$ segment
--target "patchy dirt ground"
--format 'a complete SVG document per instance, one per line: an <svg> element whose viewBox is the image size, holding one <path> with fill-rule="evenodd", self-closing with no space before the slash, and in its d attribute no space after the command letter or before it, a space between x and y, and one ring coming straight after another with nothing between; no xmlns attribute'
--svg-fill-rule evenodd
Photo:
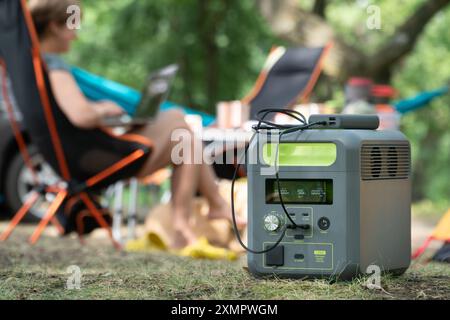
<svg viewBox="0 0 450 320"><path fill-rule="evenodd" d="M81 246L76 238L57 239L53 230L48 230L40 242L32 248L26 241L32 230L32 226L21 226L8 242L0 244L0 299L450 299L450 265L414 263L405 275L399 277L385 276L382 280L383 290L370 290L365 285L367 279L361 278L348 282L333 283L327 280L287 280L273 279L259 280L254 278L244 270L244 259L234 263L219 261L202 261L176 257L160 253L144 254L119 253L113 250L102 232L87 240L87 246ZM81 290L66 290L66 285L70 275L66 269L74 264L81 269ZM430 233L432 225L415 220L413 230L414 248ZM0 222L0 230L6 225Z"/></svg>

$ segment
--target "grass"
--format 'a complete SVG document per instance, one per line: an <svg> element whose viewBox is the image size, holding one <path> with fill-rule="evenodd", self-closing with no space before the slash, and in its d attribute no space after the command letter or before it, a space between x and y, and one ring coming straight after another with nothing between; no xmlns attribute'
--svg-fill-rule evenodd
<svg viewBox="0 0 450 320"><path fill-rule="evenodd" d="M445 214L450 207L450 203L447 201L442 201L437 203L427 199L428 200L423 200L419 202L414 203L412 207L412 215L417 218L421 219L425 219L434 224L439 221L441 217Z"/></svg>
<svg viewBox="0 0 450 320"><path fill-rule="evenodd" d="M365 278L359 278L349 282L341 282L333 283L328 280L307 280L255 279L243 269L244 261L233 263L195 260L170 256L165 254L132 254L115 252L104 239L89 239L87 246L81 246L76 239L64 239L45 237L34 247L30 247L25 240L31 231L31 227L21 226L9 242L0 244L0 299L200 299L450 299L450 266L442 264L413 265L407 273L401 277L385 276L381 279L383 290L370 290L365 285ZM65 288L68 277L67 268L72 265L80 266L82 273L81 290L69 290Z"/></svg>

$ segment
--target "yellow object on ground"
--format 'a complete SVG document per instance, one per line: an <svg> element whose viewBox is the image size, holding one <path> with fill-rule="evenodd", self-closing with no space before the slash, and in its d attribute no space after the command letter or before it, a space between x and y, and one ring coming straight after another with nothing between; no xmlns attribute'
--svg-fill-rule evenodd
<svg viewBox="0 0 450 320"><path fill-rule="evenodd" d="M425 240L424 244L420 247L412 254L412 258L415 259L419 258L425 251L433 240L437 240L441 241L448 242L450 241L450 208L435 228L432 234Z"/></svg>
<svg viewBox="0 0 450 320"><path fill-rule="evenodd" d="M201 237L195 244L186 247L180 250L169 250L168 247L156 233L149 233L140 239L128 241L125 247L125 250L131 252L145 252L166 251L176 255L198 259L223 260L228 260L233 261L238 258L238 254L230 250L213 246L208 241L205 237Z"/></svg>
<svg viewBox="0 0 450 320"><path fill-rule="evenodd" d="M186 247L180 251L175 253L186 257L190 257L198 259L224 260L228 260L235 261L238 257L237 253L233 252L233 251L222 248L216 247L209 244L208 240L204 237L202 237L194 244Z"/></svg>
<svg viewBox="0 0 450 320"><path fill-rule="evenodd" d="M146 220L145 227L145 236L137 240L129 241L124 248L128 251L140 252L163 251L170 252L177 255L186 256L198 259L217 259L236 260L244 251L237 242L231 224L226 219L216 220L211 220L208 218L209 208L207 201L201 198L197 198L192 202L191 213L189 220L193 233L199 240L196 244L187 247L182 250L174 250L171 248L172 242L176 235L173 224L172 208L170 204L161 204L151 210ZM247 181L244 179L236 182L235 189L235 207L236 215L241 218L245 218L247 213ZM231 183L228 181L221 181L219 185L219 191L223 198L229 200L231 191ZM242 230L241 238L246 239L246 230Z"/></svg>
<svg viewBox="0 0 450 320"><path fill-rule="evenodd" d="M137 252L160 251L167 251L168 247L157 234L150 232L143 237L139 239L133 240L128 241L125 246L125 250L131 252Z"/></svg>
<svg viewBox="0 0 450 320"><path fill-rule="evenodd" d="M450 208L440 221L433 232L432 235L433 238L439 240L445 241L449 241L450 239Z"/></svg>

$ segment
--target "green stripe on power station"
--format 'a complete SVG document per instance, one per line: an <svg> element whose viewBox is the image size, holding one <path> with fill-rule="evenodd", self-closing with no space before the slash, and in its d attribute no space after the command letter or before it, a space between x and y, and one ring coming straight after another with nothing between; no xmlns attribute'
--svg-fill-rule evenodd
<svg viewBox="0 0 450 320"><path fill-rule="evenodd" d="M337 149L335 143L281 143L279 149L278 166L331 166L336 161L337 153ZM275 157L277 144L273 143L266 143L263 148L263 157L265 164L273 166L275 165Z"/></svg>

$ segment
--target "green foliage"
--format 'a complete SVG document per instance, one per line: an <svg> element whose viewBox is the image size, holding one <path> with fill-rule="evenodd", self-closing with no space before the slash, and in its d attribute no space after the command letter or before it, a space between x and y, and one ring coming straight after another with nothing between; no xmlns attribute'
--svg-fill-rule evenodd
<svg viewBox="0 0 450 320"><path fill-rule="evenodd" d="M368 54L373 53L387 38L393 34L396 28L403 22L405 18L412 14L418 5L422 4L424 0L403 0L399 1L379 0L360 0L358 1L352 0L350 1L329 1L328 12L327 18L331 24L341 37L348 43ZM381 30L369 30L367 27L367 19L374 13L368 10L370 5L378 6L380 10L381 24Z"/></svg>
<svg viewBox="0 0 450 320"><path fill-rule="evenodd" d="M414 200L426 198L445 205L450 206L450 94L444 97L434 100L430 105L418 111L405 115L402 120L402 131L411 139L413 154ZM339 35L348 43L369 55L374 53L395 31L398 26L422 4L424 0L404 0L400 1L378 0L346 1L330 1L327 10L327 19ZM427 90L433 90L450 84L450 34L448 30L450 19L450 7L447 7L431 21L420 38L417 46L409 56L395 67L393 84L399 93L399 99L410 97ZM366 8L371 4L379 6L382 20L381 30L368 30L366 24L368 15ZM339 87L335 87L332 102L343 102L343 94ZM311 10L314 0L300 2L304 9Z"/></svg>
<svg viewBox="0 0 450 320"><path fill-rule="evenodd" d="M252 86L271 46L282 41L272 36L269 28L257 12L254 0L145 0L112 0L106 1L84 0L84 17L80 38L69 58L75 64L94 72L139 89L147 74L152 70L174 62L179 63L182 68L170 99L214 114L216 101L242 98ZM436 100L428 107L403 117L402 129L412 141L414 168L414 199L430 198L434 201L450 203L450 96ZM327 20L344 40L368 54L374 53L377 48L392 35L397 27L422 4L424 0L342 0L328 1ZM450 34L448 30L450 19L450 6L432 20L423 33L414 51L401 63L396 66L393 83L399 92L399 98L408 97L425 90L431 90L445 85L450 78ZM367 30L368 4L376 4L381 8L382 30ZM343 86L332 79L332 94L322 93L320 85L317 91L317 97L332 98L332 105L337 106L343 102ZM305 10L311 10L314 0L302 0L298 2Z"/></svg>
<svg viewBox="0 0 450 320"><path fill-rule="evenodd" d="M176 62L182 69L174 88L172 100L214 113L216 102L221 100L240 99L253 84L268 52L274 41L262 19L255 13L254 2L250 0L237 1L219 0L210 1L196 0L170 0L160 1L122 0L94 1L84 1L85 15L79 42L71 60L85 68L129 85L139 88L149 71Z"/></svg>
<svg viewBox="0 0 450 320"><path fill-rule="evenodd" d="M412 141L413 149L413 162L415 174L415 198L428 198L434 201L443 201L450 202L450 95L448 94L444 97L436 100L427 107L403 117L403 130ZM450 9L443 11L429 24L416 49L405 61L403 65L399 67L394 80L395 85L403 96L413 95L417 92L424 90L432 90L450 84L450 36L448 29L450 18Z"/></svg>

